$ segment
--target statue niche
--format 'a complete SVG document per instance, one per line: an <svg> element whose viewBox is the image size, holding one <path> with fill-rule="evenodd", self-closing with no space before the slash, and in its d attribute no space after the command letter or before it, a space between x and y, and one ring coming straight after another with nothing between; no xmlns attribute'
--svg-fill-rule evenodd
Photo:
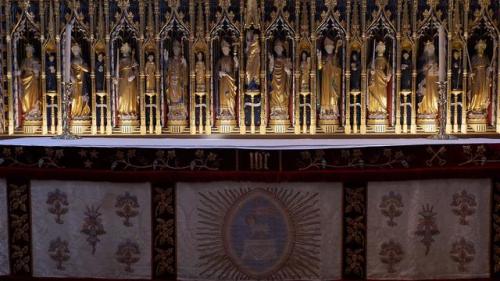
<svg viewBox="0 0 500 281"><path fill-rule="evenodd" d="M188 93L188 71L187 62L183 54L181 42L175 40L172 45L172 53L171 57L168 50L164 50L164 56L166 67L166 78L168 113L168 117L169 121L174 122L179 121L184 123L188 115L187 109Z"/></svg>
<svg viewBox="0 0 500 281"><path fill-rule="evenodd" d="M392 72L391 67L385 56L386 50L386 46L384 42L381 41L377 43L376 50L376 56L370 66L370 77L368 89L368 111L370 119L387 119L387 99L388 85L392 78Z"/></svg>
<svg viewBox="0 0 500 281"><path fill-rule="evenodd" d="M326 37L324 41L324 46L323 46L326 56L323 56L322 50L318 50L318 68L320 71L321 82L320 91L321 96L320 103L320 119L327 119L338 118L339 114L339 108L338 103L341 95L342 71L338 58L339 49L342 47L342 41L338 40L336 44L331 38Z"/></svg>
<svg viewBox="0 0 500 281"><path fill-rule="evenodd" d="M434 44L429 40L425 45L424 53L425 55L425 63L422 70L424 78L419 85L418 93L423 98L419 104L418 109L419 118L430 119L435 119L438 113L438 89L437 84L439 77L439 67L436 58L435 52L435 48Z"/></svg>
<svg viewBox="0 0 500 281"><path fill-rule="evenodd" d="M156 71L156 64L154 60L154 53L151 53L147 54L147 61L144 68L144 71L146 83L145 88L147 93L154 93L156 90L156 76L155 78Z"/></svg>
<svg viewBox="0 0 500 281"><path fill-rule="evenodd" d="M271 111L270 115L271 119L282 120L289 120L289 97L291 92L292 82L291 78L292 72L292 64L290 59L285 52L284 42L278 39L274 44L274 54L270 54L269 70L271 75L271 81L270 104Z"/></svg>
<svg viewBox="0 0 500 281"><path fill-rule="evenodd" d="M23 116L25 120L39 120L41 117L41 98L40 75L40 71L41 67L40 62L34 55L34 47L29 44L25 46L26 56L21 65L20 72L20 84L22 92L21 95L21 105Z"/></svg>
<svg viewBox="0 0 500 281"><path fill-rule="evenodd" d="M81 55L81 48L78 44L74 44L71 49L73 56L71 63L70 76L71 74L71 80L73 83L71 102L71 117L74 119L88 119L90 114L89 99L88 93L86 90L86 76L90 71L87 65L84 61Z"/></svg>
<svg viewBox="0 0 500 281"><path fill-rule="evenodd" d="M228 120L234 120L236 117L236 101L237 93L236 72L239 66L237 55L231 56L231 46L225 39L221 43L221 50L222 54L216 65L216 74L219 78L218 85L219 109L218 115L219 119Z"/></svg>
<svg viewBox="0 0 500 281"><path fill-rule="evenodd" d="M479 40L474 47L476 52L471 61L471 66L472 70L470 76L470 101L468 104L468 110L470 115L479 115L486 116L490 101L491 74L493 73L493 69L490 65L490 61L485 52L487 46L485 41Z"/></svg>
<svg viewBox="0 0 500 281"><path fill-rule="evenodd" d="M245 73L247 90L258 90L260 86L260 69L261 65L260 61L261 51L259 36L254 30L249 30L247 33L247 38L245 54L246 54L246 71Z"/></svg>
<svg viewBox="0 0 500 281"><path fill-rule="evenodd" d="M122 56L118 62L117 71L118 69L118 80L114 82L118 84L118 113L121 119L136 119L137 115L138 103L137 104L138 91L137 82L138 66L132 53L132 50L129 43L124 43L120 49Z"/></svg>

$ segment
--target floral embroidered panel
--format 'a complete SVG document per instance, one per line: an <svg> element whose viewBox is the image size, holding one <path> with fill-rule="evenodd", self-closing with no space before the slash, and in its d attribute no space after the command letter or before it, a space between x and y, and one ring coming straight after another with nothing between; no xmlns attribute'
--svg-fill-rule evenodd
<svg viewBox="0 0 500 281"><path fill-rule="evenodd" d="M33 256L33 269L35 277L68 277L117 278L126 279L139 278L143 279L151 278L151 202L150 185L146 183L122 183L67 181L31 181Z"/></svg>
<svg viewBox="0 0 500 281"><path fill-rule="evenodd" d="M9 275L10 271L9 268L9 260L8 227L8 208L7 203L8 205L7 194L7 185L5 179L0 179L0 275Z"/></svg>
<svg viewBox="0 0 500 281"><path fill-rule="evenodd" d="M491 180L485 179L450 179L448 180L430 180L395 182L372 182L368 184L367 272L368 279L429 279L484 278L489 277L489 261Z"/></svg>
<svg viewBox="0 0 500 281"><path fill-rule="evenodd" d="M213 182L211 183L178 183L177 188L177 226L178 278L183 279L212 280L254 280L258 279L303 280L316 280L339 279L341 274L342 188L341 183L279 183L237 182Z"/></svg>

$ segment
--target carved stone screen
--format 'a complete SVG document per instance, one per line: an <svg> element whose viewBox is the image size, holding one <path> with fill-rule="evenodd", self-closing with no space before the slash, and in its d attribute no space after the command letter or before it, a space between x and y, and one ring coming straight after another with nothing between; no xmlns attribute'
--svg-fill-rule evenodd
<svg viewBox="0 0 500 281"><path fill-rule="evenodd" d="M33 275L37 277L78 277L131 279L136 278L146 279L151 277L151 204L150 185L145 183L122 183L67 181L31 181L31 188L33 259Z"/></svg>
<svg viewBox="0 0 500 281"><path fill-rule="evenodd" d="M82 135L257 135L368 135L372 134L401 135L431 134L442 128L449 133L498 135L500 131L500 96L499 2L491 0L353 0L349 1L327 0L206 0L79 0L71 1L5 0L0 2L0 45L0 92L5 99L0 100L0 134L19 135L60 135L65 128ZM72 105L63 106L66 95Z"/></svg>
<svg viewBox="0 0 500 281"><path fill-rule="evenodd" d="M267 279L300 280L341 279L342 188L340 183L283 183L213 182L211 183L178 183L177 188L177 229L178 275L179 279L216 280L240 280Z"/></svg>
<svg viewBox="0 0 500 281"><path fill-rule="evenodd" d="M448 180L434 180L391 182L370 182L368 188L367 277L371 279L442 279L467 278L488 278L490 273L490 219L491 181L487 179L470 180L466 179L452 179Z"/></svg>

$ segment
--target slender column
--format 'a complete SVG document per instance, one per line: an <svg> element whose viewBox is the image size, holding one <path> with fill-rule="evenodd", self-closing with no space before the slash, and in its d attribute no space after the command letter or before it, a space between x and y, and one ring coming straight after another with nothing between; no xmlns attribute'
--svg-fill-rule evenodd
<svg viewBox="0 0 500 281"><path fill-rule="evenodd" d="M401 28L402 6L402 2L398 0L397 9L398 13L397 22L396 45L396 96L395 94L396 100L396 109L395 107L396 112L395 129L396 134L401 134ZM404 115L405 121L407 116ZM406 131L406 125L405 128Z"/></svg>
<svg viewBox="0 0 500 281"><path fill-rule="evenodd" d="M361 19L362 25L362 39L361 62L362 73L361 74L362 83L361 90L361 117L360 134L366 134L367 129L366 125L367 121L367 105L366 101L367 95L367 66L366 62L367 52L367 47L368 39L365 31L366 27L367 4L366 0L362 0L362 10L361 15L363 15Z"/></svg>
<svg viewBox="0 0 500 281"><path fill-rule="evenodd" d="M91 134L96 136L97 132L97 100L96 96L95 65L95 52L96 54L95 45L95 38L94 34L95 30L94 13L96 11L95 6L94 0L90 0L89 4L90 30L90 44L91 48L90 53L90 68L91 90Z"/></svg>
<svg viewBox="0 0 500 281"><path fill-rule="evenodd" d="M113 114L111 104L112 97L111 76L111 56L112 52L110 52L110 29L109 24L110 26L109 17L109 0L104 0L104 8L105 26L105 30L106 38L105 36L106 56L106 82L107 86L106 105L106 133L111 136L112 132L112 118Z"/></svg>

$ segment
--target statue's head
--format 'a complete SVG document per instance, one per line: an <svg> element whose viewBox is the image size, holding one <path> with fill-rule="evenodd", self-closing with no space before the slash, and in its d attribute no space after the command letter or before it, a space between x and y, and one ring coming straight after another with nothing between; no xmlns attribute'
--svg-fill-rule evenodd
<svg viewBox="0 0 500 281"><path fill-rule="evenodd" d="M101 53L99 53L97 58L98 60L98 61L102 62L104 59L104 55L101 51Z"/></svg>
<svg viewBox="0 0 500 281"><path fill-rule="evenodd" d="M30 58L33 57L34 52L34 48L31 44L27 44L25 48L26 54L26 56Z"/></svg>
<svg viewBox="0 0 500 281"><path fill-rule="evenodd" d="M225 55L223 56L227 56L229 55L231 50L230 45L226 40L223 40L221 43L221 47L222 53Z"/></svg>
<svg viewBox="0 0 500 281"><path fill-rule="evenodd" d="M202 52L198 52L197 55L198 62L199 61L203 61L203 53Z"/></svg>
<svg viewBox="0 0 500 281"><path fill-rule="evenodd" d="M386 50L386 46L384 42L383 41L379 41L376 46L376 51L378 56L383 56Z"/></svg>
<svg viewBox="0 0 500 281"><path fill-rule="evenodd" d="M480 40L476 43L475 48L475 49L479 55L483 55L485 50L486 50L487 46L485 41L484 40Z"/></svg>
<svg viewBox="0 0 500 281"><path fill-rule="evenodd" d="M454 50L453 53L453 57L456 61L457 60L460 58L460 52L458 50Z"/></svg>
<svg viewBox="0 0 500 281"><path fill-rule="evenodd" d="M153 62L154 60L154 54L152 53L151 52L148 56L148 60L149 62Z"/></svg>
<svg viewBox="0 0 500 281"><path fill-rule="evenodd" d="M328 37L326 37L324 43L324 47L327 54L333 54L335 46L334 43L334 41Z"/></svg>
<svg viewBox="0 0 500 281"><path fill-rule="evenodd" d="M251 29L249 29L247 33L247 39L248 41L252 41L256 39L255 38L254 31Z"/></svg>
<svg viewBox="0 0 500 281"><path fill-rule="evenodd" d="M410 56L410 55L408 51L404 51L403 54L403 59L408 60Z"/></svg>
<svg viewBox="0 0 500 281"><path fill-rule="evenodd" d="M181 46L180 42L176 40L176 41L173 42L173 50L174 56L179 56L181 52Z"/></svg>
<svg viewBox="0 0 500 281"><path fill-rule="evenodd" d="M50 62L54 62L55 61L55 57L53 53L50 53L49 57L48 58Z"/></svg>
<svg viewBox="0 0 500 281"><path fill-rule="evenodd" d="M131 49L130 45L126 42L121 46L121 48L120 49L122 53L122 54L124 57L128 57L130 55Z"/></svg>
<svg viewBox="0 0 500 281"><path fill-rule="evenodd" d="M353 61L357 61L358 57L358 55L357 51L353 51L351 55Z"/></svg>
<svg viewBox="0 0 500 281"><path fill-rule="evenodd" d="M283 42L280 40L276 40L275 43L274 50L278 56L281 56L283 54L284 48Z"/></svg>
<svg viewBox="0 0 500 281"><path fill-rule="evenodd" d="M306 53L305 51L303 52L302 53L301 57L302 61L306 61L308 57L307 51Z"/></svg>
<svg viewBox="0 0 500 281"><path fill-rule="evenodd" d="M435 47L433 42L429 40L425 43L424 52L424 53L427 58L434 59L435 53Z"/></svg>
<svg viewBox="0 0 500 281"><path fill-rule="evenodd" d="M81 52L81 48L78 44L74 44L71 48L72 54L75 56L80 56Z"/></svg>

